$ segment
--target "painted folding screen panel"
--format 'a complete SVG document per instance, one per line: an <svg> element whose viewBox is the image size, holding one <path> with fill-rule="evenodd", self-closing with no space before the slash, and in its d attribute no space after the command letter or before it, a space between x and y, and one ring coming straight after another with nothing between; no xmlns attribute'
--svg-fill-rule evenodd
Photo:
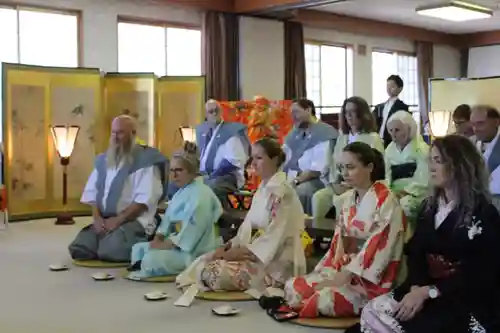
<svg viewBox="0 0 500 333"><path fill-rule="evenodd" d="M170 156L177 150L183 147L183 141L180 131L180 127L195 127L204 121L205 117L204 105L205 101L205 77L191 76L193 77L163 77L159 79L157 84L158 104L158 116L155 128L157 135L156 147L165 155Z"/></svg>
<svg viewBox="0 0 500 333"><path fill-rule="evenodd" d="M157 79L153 73L135 73L131 74L121 73L107 73L104 77L104 105L107 133L109 138L112 119L123 114L131 116L137 120L137 135L140 140L149 145L153 146L155 142L155 135L154 124L156 116L155 88Z"/></svg>

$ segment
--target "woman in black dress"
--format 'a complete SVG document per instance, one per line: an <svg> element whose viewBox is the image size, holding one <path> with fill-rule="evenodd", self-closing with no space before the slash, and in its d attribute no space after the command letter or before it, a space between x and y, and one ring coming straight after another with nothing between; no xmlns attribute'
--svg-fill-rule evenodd
<svg viewBox="0 0 500 333"><path fill-rule="evenodd" d="M480 333L500 332L500 215L490 201L488 187L488 176L483 159L471 141L455 134L434 140L432 147L429 164L432 188L432 192L427 198L419 215L414 236L406 246L408 273L406 281L392 292L374 299L365 306L361 318L361 324L346 330L347 333L361 332L390 333Z"/></svg>

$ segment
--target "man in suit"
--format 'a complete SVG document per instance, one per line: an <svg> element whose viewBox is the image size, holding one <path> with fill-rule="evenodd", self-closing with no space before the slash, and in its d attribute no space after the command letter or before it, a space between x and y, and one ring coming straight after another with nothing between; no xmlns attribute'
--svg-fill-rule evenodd
<svg viewBox="0 0 500 333"><path fill-rule="evenodd" d="M405 111L409 112L409 106L402 101L398 97L403 89L404 85L402 78L398 75L390 75L387 80L387 92L390 98L385 102L381 103L375 106L373 113L380 133L380 135L384 142L386 148L392 140L390 135L387 129L387 121L391 115L398 111Z"/></svg>
<svg viewBox="0 0 500 333"><path fill-rule="evenodd" d="M500 211L500 112L495 108L488 105L477 105L472 108L472 112L470 118L471 125L477 140L476 145L481 152L485 160L488 169L490 173L490 182L489 187L492 198L493 205Z"/></svg>

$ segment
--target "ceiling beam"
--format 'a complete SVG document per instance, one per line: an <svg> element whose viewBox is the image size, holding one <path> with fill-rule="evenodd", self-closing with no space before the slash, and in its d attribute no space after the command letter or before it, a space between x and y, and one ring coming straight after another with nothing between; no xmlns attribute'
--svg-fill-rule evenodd
<svg viewBox="0 0 500 333"><path fill-rule="evenodd" d="M407 26L399 24L384 22L361 18L358 18L331 13L312 10L298 10L296 16L292 21L300 22L305 26L316 28L320 28L329 29L363 35L396 38L403 38L418 41L432 42L438 44L446 44L454 46L461 46L461 40L459 35L444 33L421 28Z"/></svg>
<svg viewBox="0 0 500 333"><path fill-rule="evenodd" d="M315 7L323 5L331 4L339 2L343 2L347 0L234 0L234 11L238 13L265 14L279 11L283 11L295 9L299 9Z"/></svg>
<svg viewBox="0 0 500 333"><path fill-rule="evenodd" d="M158 0L165 4L194 8L203 11L213 11L230 12L234 12L234 0Z"/></svg>
<svg viewBox="0 0 500 333"><path fill-rule="evenodd" d="M489 31L473 33L465 34L460 35L461 42L463 46L470 47L493 45L500 44L500 29L495 31Z"/></svg>

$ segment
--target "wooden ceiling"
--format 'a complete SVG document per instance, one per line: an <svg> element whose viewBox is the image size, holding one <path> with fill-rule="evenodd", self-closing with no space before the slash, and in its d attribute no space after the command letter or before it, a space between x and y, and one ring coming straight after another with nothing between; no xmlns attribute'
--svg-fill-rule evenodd
<svg viewBox="0 0 500 333"><path fill-rule="evenodd" d="M338 2L339 0L224 0L160 0L164 3L191 7L200 10L211 10L250 15L275 16L284 13L288 13L287 17L294 21L301 22L306 26L322 28L328 28L346 32L385 37L394 37L405 38L418 41L424 41L442 44L448 44L460 48L485 45L500 44L500 31L494 31L461 35L440 32L398 24L358 18L331 13L306 9L321 5Z"/></svg>

